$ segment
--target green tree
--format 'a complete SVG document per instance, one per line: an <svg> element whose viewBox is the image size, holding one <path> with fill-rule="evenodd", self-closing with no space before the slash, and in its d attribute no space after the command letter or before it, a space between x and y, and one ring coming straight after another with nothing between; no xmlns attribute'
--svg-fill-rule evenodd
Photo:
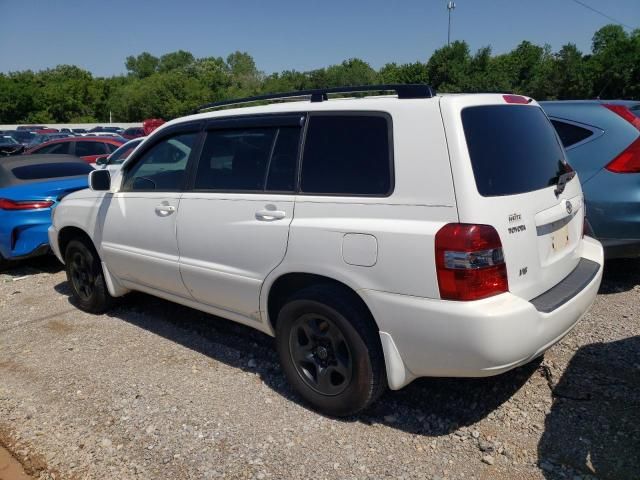
<svg viewBox="0 0 640 480"><path fill-rule="evenodd" d="M195 58L192 53L182 50L178 50L178 51L165 54L160 57L157 67L157 72L163 73L179 69L183 69L194 62Z"/></svg>
<svg viewBox="0 0 640 480"><path fill-rule="evenodd" d="M145 78L156 72L159 64L159 59L148 52L144 52L136 56L127 56L125 63L125 67L130 74L140 78Z"/></svg>

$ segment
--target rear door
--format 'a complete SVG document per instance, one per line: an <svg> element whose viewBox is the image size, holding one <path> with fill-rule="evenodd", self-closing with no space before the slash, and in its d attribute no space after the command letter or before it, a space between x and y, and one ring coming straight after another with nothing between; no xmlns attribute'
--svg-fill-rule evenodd
<svg viewBox="0 0 640 480"><path fill-rule="evenodd" d="M303 114L290 114L232 120L214 120L208 124L202 151L191 183L192 188L182 196L177 228L178 245L180 252L180 268L183 280L190 293L198 302L255 319L259 319L259 292L264 279L284 258L294 207L296 172Z"/></svg>
<svg viewBox="0 0 640 480"><path fill-rule="evenodd" d="M441 107L449 144L460 222L491 225L498 231L503 246L510 291L526 299L532 299L554 286L567 276L579 263L584 212L582 191L577 176L571 177L560 142L551 123L538 105L524 97L495 95L442 97ZM557 185L566 179L564 187Z"/></svg>

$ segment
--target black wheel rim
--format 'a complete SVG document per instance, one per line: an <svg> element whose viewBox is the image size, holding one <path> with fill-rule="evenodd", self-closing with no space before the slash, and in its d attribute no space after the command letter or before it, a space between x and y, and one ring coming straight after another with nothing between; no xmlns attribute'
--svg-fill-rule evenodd
<svg viewBox="0 0 640 480"><path fill-rule="evenodd" d="M322 315L314 314L304 314L295 320L290 333L289 343L292 360L297 372L304 382L315 391L321 394L331 396L337 395L344 391L350 383L353 372L353 362L350 349L342 331L330 320Z"/></svg>
<svg viewBox="0 0 640 480"><path fill-rule="evenodd" d="M75 291L80 298L87 301L93 294L95 283L95 276L93 271L93 267L89 259L80 251L77 251L72 254L69 268L71 280Z"/></svg>

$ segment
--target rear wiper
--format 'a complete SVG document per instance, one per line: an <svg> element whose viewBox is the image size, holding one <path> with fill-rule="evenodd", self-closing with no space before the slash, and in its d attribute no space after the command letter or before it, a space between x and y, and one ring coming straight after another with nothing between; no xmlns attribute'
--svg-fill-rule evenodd
<svg viewBox="0 0 640 480"><path fill-rule="evenodd" d="M567 183L576 175L576 171L571 171L559 175L556 188L554 192L557 198L561 194L562 194L565 189Z"/></svg>

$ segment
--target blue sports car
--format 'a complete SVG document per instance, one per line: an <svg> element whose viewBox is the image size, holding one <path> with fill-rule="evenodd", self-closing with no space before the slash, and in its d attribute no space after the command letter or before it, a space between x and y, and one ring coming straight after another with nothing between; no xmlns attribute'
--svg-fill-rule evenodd
<svg viewBox="0 0 640 480"><path fill-rule="evenodd" d="M51 211L66 194L88 187L88 173L94 169L82 160L76 157L64 155L20 155L0 158L0 269L6 266L10 260L17 260L47 253L49 249L47 231L51 223Z"/></svg>
<svg viewBox="0 0 640 480"><path fill-rule="evenodd" d="M608 101L592 100L588 101L560 101L540 102L555 127L566 150L569 162L579 175L586 201L587 228L602 242L607 258L640 256L640 101Z"/></svg>

